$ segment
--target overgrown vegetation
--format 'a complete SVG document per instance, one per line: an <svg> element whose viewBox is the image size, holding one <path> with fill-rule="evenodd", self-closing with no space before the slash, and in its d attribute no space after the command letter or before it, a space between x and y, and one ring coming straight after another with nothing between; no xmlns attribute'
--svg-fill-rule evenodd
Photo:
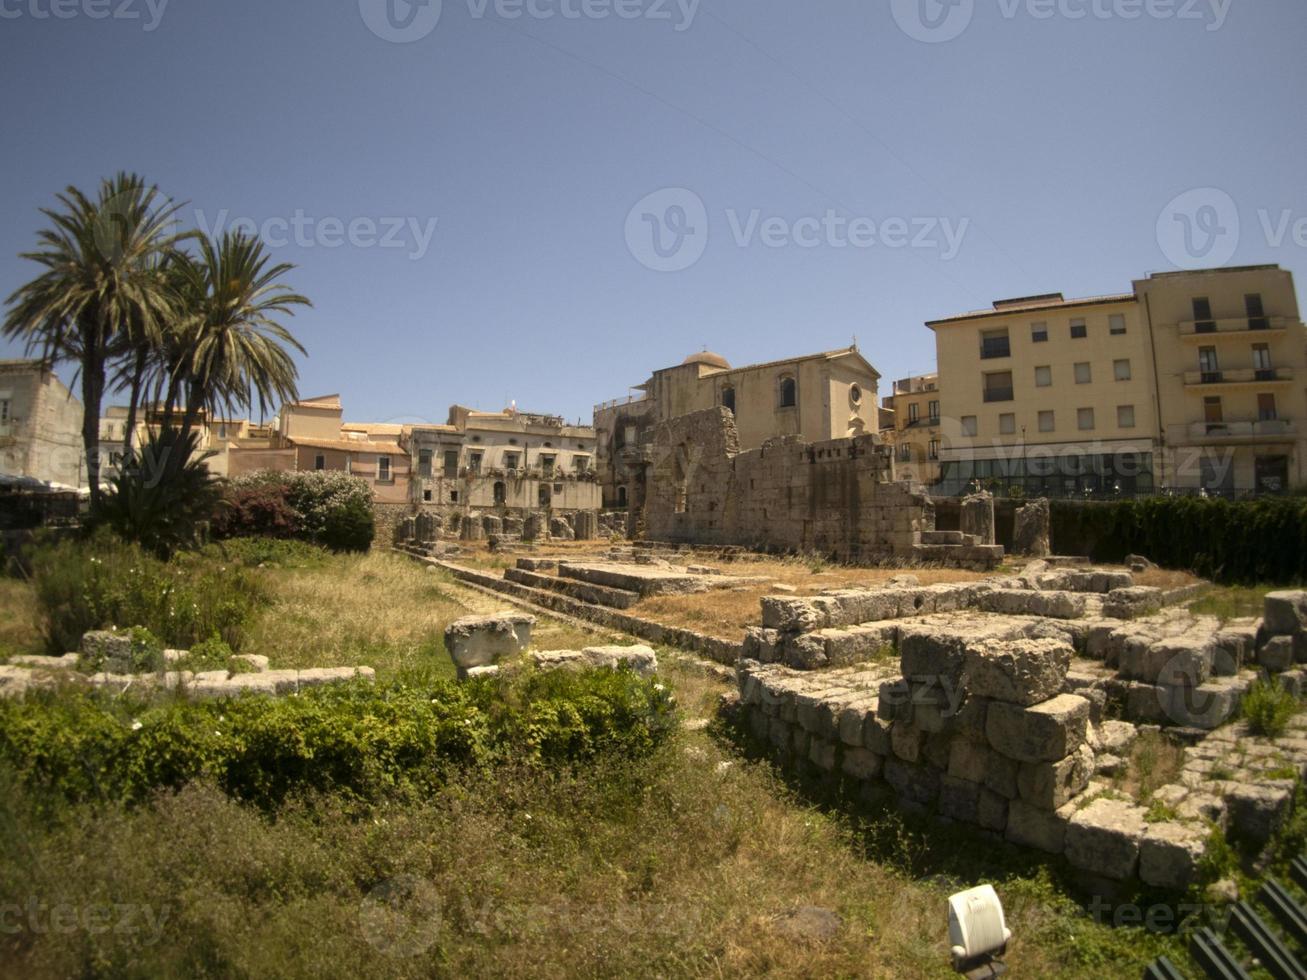
<svg viewBox="0 0 1307 980"><path fill-rule="evenodd" d="M1301 707L1297 699L1275 679L1260 678L1251 686L1242 699L1241 710L1253 734L1274 737L1284 734L1290 720Z"/></svg>
<svg viewBox="0 0 1307 980"><path fill-rule="evenodd" d="M145 627L169 647L184 648L216 634L236 650L244 643L254 615L269 600L258 579L246 570L213 562L206 556L186 553L165 562L103 530L86 540L68 539L35 550L31 557L31 578L38 616L48 652L58 655L78 649L82 634L91 629Z"/></svg>
<svg viewBox="0 0 1307 980"><path fill-rule="evenodd" d="M372 492L365 480L337 471L284 473L262 472L234 480L225 487L222 506L214 518L212 528L216 538L250 537L295 538L339 551L367 551L376 533Z"/></svg>
<svg viewBox="0 0 1307 980"><path fill-rule="evenodd" d="M140 803L161 789L176 789L196 780L211 780L234 798L269 810L306 791L332 792L344 800L376 802L388 794L406 797L433 792L455 766L484 766L510 758L520 762L573 763L611 751L632 758L648 753L675 729L674 702L665 685L619 671L529 673L466 684L444 682L416 687L396 683L378 688L363 682L310 690L292 698L249 697L214 701L136 702L72 692L0 701L0 760L30 789L63 800Z"/></svg>
<svg viewBox="0 0 1307 980"><path fill-rule="evenodd" d="M1052 536L1060 553L1089 555L1098 561L1120 562L1128 553L1142 554L1164 567L1188 569L1224 584L1307 581L1307 498L1297 496L1234 502L1216 498L1160 497L1101 502L1052 501Z"/></svg>

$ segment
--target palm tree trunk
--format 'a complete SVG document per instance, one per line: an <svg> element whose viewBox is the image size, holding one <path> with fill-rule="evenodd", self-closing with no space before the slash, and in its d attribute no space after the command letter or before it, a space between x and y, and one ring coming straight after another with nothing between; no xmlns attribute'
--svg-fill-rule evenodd
<svg viewBox="0 0 1307 980"><path fill-rule="evenodd" d="M83 344L82 351L81 382L83 406L83 420L82 433L90 495L90 505L93 515L99 508L102 497L100 487L100 438L99 434L102 396L105 385L105 370L104 357L97 328L84 326L82 330Z"/></svg>
<svg viewBox="0 0 1307 980"><path fill-rule="evenodd" d="M133 373L124 440L124 460L128 459L132 454L135 431L137 411L149 352L144 347L137 353Z"/></svg>

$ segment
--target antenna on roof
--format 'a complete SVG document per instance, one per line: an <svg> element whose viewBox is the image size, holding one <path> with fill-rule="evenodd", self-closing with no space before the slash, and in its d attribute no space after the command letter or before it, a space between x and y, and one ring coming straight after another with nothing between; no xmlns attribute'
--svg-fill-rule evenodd
<svg viewBox="0 0 1307 980"><path fill-rule="evenodd" d="M858 348L858 339L855 333L852 338L852 348L850 349L857 350Z"/></svg>

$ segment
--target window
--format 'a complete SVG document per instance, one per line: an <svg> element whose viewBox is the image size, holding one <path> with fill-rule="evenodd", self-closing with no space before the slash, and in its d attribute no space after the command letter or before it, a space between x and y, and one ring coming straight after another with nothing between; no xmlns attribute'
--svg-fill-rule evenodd
<svg viewBox="0 0 1307 980"><path fill-rule="evenodd" d="M1282 493L1289 489L1289 456L1255 456L1254 468L1255 484L1257 491L1272 493Z"/></svg>
<svg viewBox="0 0 1307 980"><path fill-rule="evenodd" d="M1070 321L1070 335L1072 339L1083 339L1087 337L1087 327L1086 320L1082 318L1075 318Z"/></svg>
<svg viewBox="0 0 1307 980"><path fill-rule="evenodd" d="M1135 428L1135 410L1133 405L1124 405L1117 408L1118 423L1118 427L1126 429Z"/></svg>
<svg viewBox="0 0 1307 980"><path fill-rule="evenodd" d="M935 461L939 459L939 440L930 440L928 447L929 460Z"/></svg>
<svg viewBox="0 0 1307 980"><path fill-rule="evenodd" d="M9 422L10 418L10 399L0 399L0 425Z"/></svg>
<svg viewBox="0 0 1307 980"><path fill-rule="evenodd" d="M1046 321L1032 324L1032 342L1037 343L1047 342L1048 338L1048 329Z"/></svg>
<svg viewBox="0 0 1307 980"><path fill-rule="evenodd" d="M626 425L623 431L624 441L623 445L633 445L637 443L638 439L638 431L636 426L632 425Z"/></svg>
<svg viewBox="0 0 1307 980"><path fill-rule="evenodd" d="M1074 371L1075 383L1079 385L1092 383L1092 377L1091 364L1088 362L1079 362L1074 365Z"/></svg>
<svg viewBox="0 0 1307 980"><path fill-rule="evenodd" d="M324 454L316 454L314 462L314 468L318 471L322 471L326 469L326 459Z"/></svg>
<svg viewBox="0 0 1307 980"><path fill-rule="evenodd" d="M911 445L907 443L901 443L898 448L898 453L897 457L900 462L910 462L912 458Z"/></svg>
<svg viewBox="0 0 1307 980"><path fill-rule="evenodd" d="M850 403L855 407L861 404L863 396L861 387L857 384L850 385L849 394Z"/></svg>
<svg viewBox="0 0 1307 980"><path fill-rule="evenodd" d="M914 424L919 421L919 404L914 402L908 405L908 420L909 424Z"/></svg>
<svg viewBox="0 0 1307 980"><path fill-rule="evenodd" d="M429 489L423 491L423 502L433 502L433 491Z"/></svg>
<svg viewBox="0 0 1307 980"><path fill-rule="evenodd" d="M573 461L574 469L579 474L587 473L589 469L589 457L584 455L575 455Z"/></svg>
<svg viewBox="0 0 1307 980"><path fill-rule="evenodd" d="M546 478L552 477L556 461L556 456L552 455L541 455L540 462L542 472Z"/></svg>
<svg viewBox="0 0 1307 980"><path fill-rule="evenodd" d="M617 495L617 505L624 508L628 506L628 492L627 487L622 486L618 488Z"/></svg>
<svg viewBox="0 0 1307 980"><path fill-rule="evenodd" d="M500 480L493 485L493 501L495 505L504 505L506 502L506 484Z"/></svg>
<svg viewBox="0 0 1307 980"><path fill-rule="evenodd" d="M483 458L483 453L479 452L473 452L469 454L468 470L471 474L479 474L481 470Z"/></svg>
<svg viewBox="0 0 1307 980"><path fill-rule="evenodd" d="M1037 366L1035 369L1035 383L1037 387L1048 387L1052 385L1051 366Z"/></svg>
<svg viewBox="0 0 1307 980"><path fill-rule="evenodd" d="M457 451L451 450L444 452L444 478L449 479L457 478L458 472L459 455Z"/></svg>
<svg viewBox="0 0 1307 980"><path fill-rule="evenodd" d="M1196 333L1210 333L1216 331L1217 325L1212 317L1210 300L1206 298L1195 298L1192 302L1193 313Z"/></svg>
<svg viewBox="0 0 1307 980"><path fill-rule="evenodd" d="M794 408L797 404L797 381L791 376L782 376L779 385L779 408Z"/></svg>
<svg viewBox="0 0 1307 980"><path fill-rule="evenodd" d="M1094 429L1095 425L1093 408L1080 408L1077 413L1078 417L1078 428L1082 431L1086 431Z"/></svg>
<svg viewBox="0 0 1307 980"><path fill-rule="evenodd" d="M1271 365L1271 358L1269 344L1255 344L1252 348L1252 355L1256 381L1274 380L1275 373Z"/></svg>
<svg viewBox="0 0 1307 980"><path fill-rule="evenodd" d="M933 400L928 403L928 416L932 424L938 424L940 417L940 404L938 400Z"/></svg>
<svg viewBox="0 0 1307 980"><path fill-rule="evenodd" d="M1000 434L1008 435L1015 434L1016 429L1015 414L1011 413L1005 413L999 415L999 428Z"/></svg>
<svg viewBox="0 0 1307 980"><path fill-rule="evenodd" d="M735 389L731 386L727 385L722 388L721 393L721 406L734 413L736 406Z"/></svg>
<svg viewBox="0 0 1307 980"><path fill-rule="evenodd" d="M962 435L969 436L975 437L978 433L978 422L976 416L963 416L961 419Z"/></svg>
<svg viewBox="0 0 1307 980"><path fill-rule="evenodd" d="M391 466L392 460L389 455L379 455L377 458L377 482L390 482L392 478L392 473Z"/></svg>
<svg viewBox="0 0 1307 980"><path fill-rule="evenodd" d="M1199 366L1202 383L1219 383L1222 379L1216 347L1200 347L1199 352Z"/></svg>
<svg viewBox="0 0 1307 980"><path fill-rule="evenodd" d="M1014 396L1013 387L1013 374L1009 371L991 373L984 375L984 402L989 403L1012 401Z"/></svg>
<svg viewBox="0 0 1307 980"><path fill-rule="evenodd" d="M1132 371L1130 359L1119 359L1114 361L1114 376L1117 381L1129 381L1132 377Z"/></svg>
<svg viewBox="0 0 1307 980"><path fill-rule="evenodd" d="M1055 431L1055 413L1052 411L1040 411L1038 417L1038 426L1040 432L1049 433Z"/></svg>
<svg viewBox="0 0 1307 980"><path fill-rule="evenodd" d="M1110 335L1116 336L1125 335L1127 332L1126 319L1123 314L1113 314L1109 316L1109 329Z"/></svg>
<svg viewBox="0 0 1307 980"><path fill-rule="evenodd" d="M518 445L518 439L514 438L510 438L508 441L509 445L513 445L514 446Z"/></svg>
<svg viewBox="0 0 1307 980"><path fill-rule="evenodd" d="M513 471L518 470L521 455L515 452L504 453L504 465L506 470Z"/></svg>
<svg viewBox="0 0 1307 980"><path fill-rule="evenodd" d="M425 478L431 478L433 469L433 452L429 449L421 449L419 452L419 476Z"/></svg>
<svg viewBox="0 0 1307 980"><path fill-rule="evenodd" d="M1272 393L1259 393L1257 396L1258 408L1258 417L1259 421L1272 421L1278 419L1275 395Z"/></svg>
<svg viewBox="0 0 1307 980"><path fill-rule="evenodd" d="M1245 306L1247 315L1249 319L1249 330L1255 330L1269 329L1269 320L1265 315L1261 294L1246 294L1245 299Z"/></svg>
<svg viewBox="0 0 1307 980"><path fill-rule="evenodd" d="M1218 396L1204 398L1204 418L1207 433L1211 434L1223 431L1223 408L1222 399Z"/></svg>
<svg viewBox="0 0 1307 980"><path fill-rule="evenodd" d="M540 484L538 490L538 505L541 507L550 507L552 500L552 487L548 484Z"/></svg>
<svg viewBox="0 0 1307 980"><path fill-rule="evenodd" d="M981 331L981 359L1007 358L1011 356L1009 333L1007 328L997 330Z"/></svg>
<svg viewBox="0 0 1307 980"><path fill-rule="evenodd" d="M471 435L471 441L475 443L479 443L482 441L482 437L479 435Z"/></svg>
<svg viewBox="0 0 1307 980"><path fill-rule="evenodd" d="M455 490L450 491L450 502L455 504L459 502L459 491Z"/></svg>

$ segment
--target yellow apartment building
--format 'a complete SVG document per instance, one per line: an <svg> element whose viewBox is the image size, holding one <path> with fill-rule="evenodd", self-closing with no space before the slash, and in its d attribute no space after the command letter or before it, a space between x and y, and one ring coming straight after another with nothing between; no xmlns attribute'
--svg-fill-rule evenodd
<svg viewBox="0 0 1307 980"><path fill-rule="evenodd" d="M1076 299L1050 294L995 302L991 308L927 322L936 335L942 408L939 493L955 495L977 485L1031 495L1098 496L1178 491L1228 494L1279 492L1307 482L1302 420L1307 409L1307 343L1290 274L1276 265L1157 274L1136 282L1131 293Z"/></svg>
<svg viewBox="0 0 1307 980"><path fill-rule="evenodd" d="M940 480L941 432L941 398L937 373L894 382L893 393L884 397L881 431L883 440L892 450L894 480L934 485Z"/></svg>

